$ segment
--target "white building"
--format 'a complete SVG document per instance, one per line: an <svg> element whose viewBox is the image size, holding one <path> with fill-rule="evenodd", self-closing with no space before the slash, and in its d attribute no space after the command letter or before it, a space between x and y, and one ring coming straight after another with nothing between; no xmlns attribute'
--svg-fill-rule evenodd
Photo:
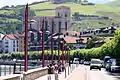
<svg viewBox="0 0 120 80"><path fill-rule="evenodd" d="M9 35L5 35L2 40L3 48L3 53L7 53L16 52L19 50L18 47L19 49L18 44L19 44L18 41L17 37L14 36L16 35L10 34Z"/></svg>

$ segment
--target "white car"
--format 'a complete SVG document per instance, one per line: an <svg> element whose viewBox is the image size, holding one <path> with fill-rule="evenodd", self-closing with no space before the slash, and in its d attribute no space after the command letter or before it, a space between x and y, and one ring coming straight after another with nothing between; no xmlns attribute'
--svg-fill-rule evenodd
<svg viewBox="0 0 120 80"><path fill-rule="evenodd" d="M73 63L75 64L79 64L79 58L74 58Z"/></svg>
<svg viewBox="0 0 120 80"><path fill-rule="evenodd" d="M101 70L102 65L101 64L101 60L99 59L91 59L90 70L95 69L97 69Z"/></svg>
<svg viewBox="0 0 120 80"><path fill-rule="evenodd" d="M109 71L113 72L116 71L120 71L120 66L111 66L111 70Z"/></svg>

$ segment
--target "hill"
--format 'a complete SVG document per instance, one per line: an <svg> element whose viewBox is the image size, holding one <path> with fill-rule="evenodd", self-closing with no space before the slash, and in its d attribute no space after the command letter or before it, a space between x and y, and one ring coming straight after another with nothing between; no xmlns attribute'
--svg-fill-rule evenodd
<svg viewBox="0 0 120 80"><path fill-rule="evenodd" d="M106 4L112 7L120 7L120 0L116 0L112 1Z"/></svg>
<svg viewBox="0 0 120 80"><path fill-rule="evenodd" d="M49 2L44 2L40 3L37 3L29 5L30 9L29 8L30 14L30 16L36 16L34 15L41 16L51 16L55 15L55 8L58 6L69 6L71 9L71 18L72 22L77 22L77 24L72 25L76 27L71 28L71 30L73 30L80 31L88 28L92 28L107 27L113 24L114 22L114 25L120 25L120 9L119 7L115 8L112 7L108 5L103 4L89 5L83 5L79 3L68 2L63 4L53 4ZM24 10L25 6L23 5L16 5L18 6L14 6L8 7L10 6L4 6L4 7L0 9L0 32L7 34L14 33L19 33L23 31L23 26L24 14ZM98 20L100 19L96 20L92 19L88 20L80 20L74 21L72 20L73 16L72 15L76 12L80 13L78 14L83 14L87 16L88 15L96 15L100 17L108 17L112 19L110 20Z"/></svg>
<svg viewBox="0 0 120 80"><path fill-rule="evenodd" d="M112 24L116 25L120 25L120 18L119 20L120 14L120 8L118 7L119 8L114 8L105 4L88 5L83 5L69 2L64 4L53 4L49 2L45 2L47 3L35 4L37 5L31 5L30 8L35 11L36 15L41 16L51 16L55 15L55 8L59 6L69 6L71 9L71 17L73 17L72 14L76 13L74 12L79 12L80 14L93 15L97 15L101 17L104 16L111 18L112 20L88 20L77 21L77 25L73 25L77 27L72 28L72 30L75 30L80 31L88 28L92 28L107 27L112 25Z"/></svg>

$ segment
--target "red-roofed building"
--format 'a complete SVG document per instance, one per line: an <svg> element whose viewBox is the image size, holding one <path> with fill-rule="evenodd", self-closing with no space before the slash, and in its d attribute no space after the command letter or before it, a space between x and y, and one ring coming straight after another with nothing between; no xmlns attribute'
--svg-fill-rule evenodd
<svg viewBox="0 0 120 80"><path fill-rule="evenodd" d="M63 38L66 43L69 44L73 44L73 48L75 49L79 49L84 48L86 47L87 37L80 37L82 38L77 37L67 36Z"/></svg>
<svg viewBox="0 0 120 80"><path fill-rule="evenodd" d="M2 43L3 53L8 53L15 52L19 51L19 46L18 48L19 42L19 36L16 34L9 34L5 35L2 39Z"/></svg>

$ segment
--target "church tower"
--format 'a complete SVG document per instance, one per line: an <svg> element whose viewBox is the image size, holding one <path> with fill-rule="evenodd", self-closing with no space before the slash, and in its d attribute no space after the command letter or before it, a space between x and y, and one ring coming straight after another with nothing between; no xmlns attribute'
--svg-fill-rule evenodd
<svg viewBox="0 0 120 80"><path fill-rule="evenodd" d="M56 10L56 15L57 19L56 17L57 20L56 20L58 23L57 22L58 26L58 32L61 33L65 31L67 31L70 26L70 15L71 17L70 11L70 7L64 6L59 6L61 7L57 7Z"/></svg>

